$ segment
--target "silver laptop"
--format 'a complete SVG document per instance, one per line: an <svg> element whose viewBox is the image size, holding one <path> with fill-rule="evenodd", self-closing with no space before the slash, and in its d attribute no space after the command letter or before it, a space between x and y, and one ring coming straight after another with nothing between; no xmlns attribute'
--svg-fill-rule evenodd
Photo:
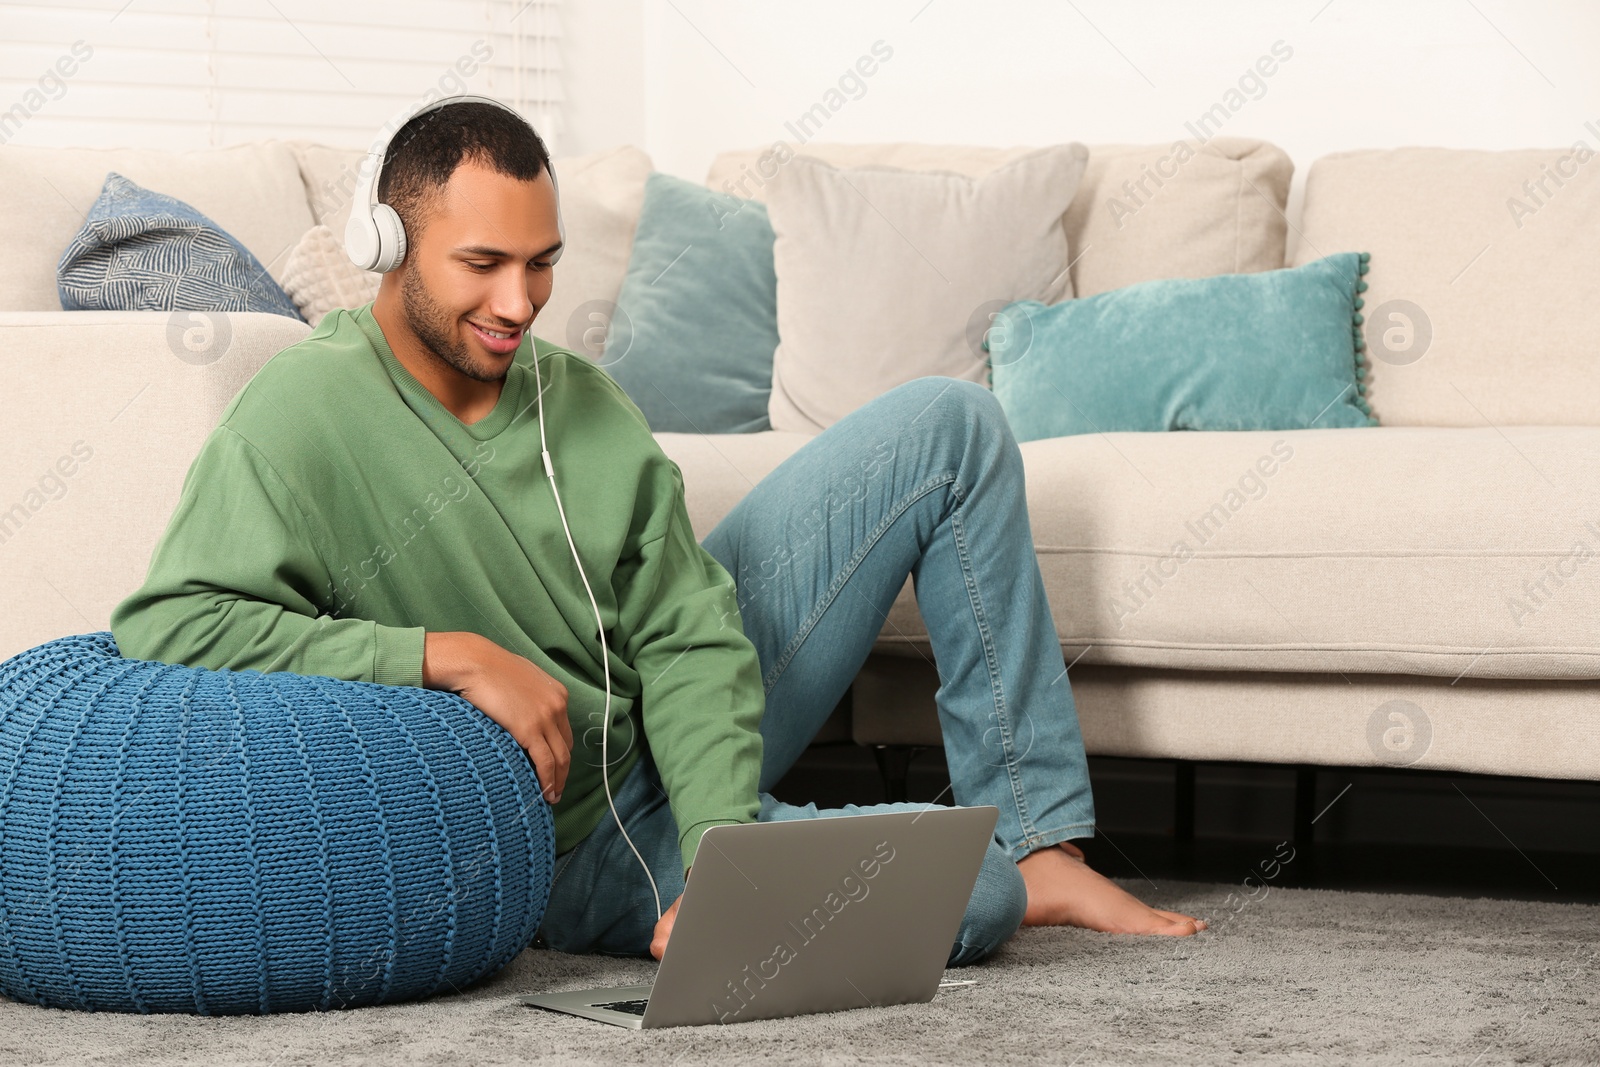
<svg viewBox="0 0 1600 1067"><path fill-rule="evenodd" d="M529 995L522 1003L632 1028L724 1023L931 1000L936 992L997 820L997 807L929 807L922 810L716 826L703 835L654 984Z"/></svg>

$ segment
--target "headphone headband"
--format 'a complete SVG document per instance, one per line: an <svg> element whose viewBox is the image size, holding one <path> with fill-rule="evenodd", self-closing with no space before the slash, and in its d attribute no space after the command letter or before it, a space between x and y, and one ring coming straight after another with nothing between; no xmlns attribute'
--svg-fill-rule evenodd
<svg viewBox="0 0 1600 1067"><path fill-rule="evenodd" d="M449 105L461 102L479 102L499 107L523 121L540 146L544 145L536 130L513 108L498 99L474 94L457 94L408 108L397 115L373 142L363 160L345 233L344 247L350 260L360 269L386 273L395 270L404 258L408 243L403 224L390 205L375 202L376 188L395 135L416 117ZM553 265L564 251L565 235L560 210L559 191L554 168L545 149L546 164L556 195L558 235L563 244L549 258Z"/></svg>

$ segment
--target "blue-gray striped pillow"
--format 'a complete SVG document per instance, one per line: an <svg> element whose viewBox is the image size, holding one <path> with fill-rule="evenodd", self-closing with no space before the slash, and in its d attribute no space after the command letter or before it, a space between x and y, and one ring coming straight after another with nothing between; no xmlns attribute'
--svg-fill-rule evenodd
<svg viewBox="0 0 1600 1067"><path fill-rule="evenodd" d="M304 320L292 300L248 249L205 215L181 200L149 190L112 170L84 225L62 254L57 266L58 294L64 310L248 311L276 313Z"/></svg>

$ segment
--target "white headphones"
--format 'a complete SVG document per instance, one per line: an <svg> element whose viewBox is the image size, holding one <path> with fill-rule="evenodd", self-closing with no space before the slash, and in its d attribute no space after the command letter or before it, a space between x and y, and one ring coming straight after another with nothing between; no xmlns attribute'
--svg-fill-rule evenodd
<svg viewBox="0 0 1600 1067"><path fill-rule="evenodd" d="M403 224L394 209L387 204L374 202L376 190L394 135L416 116L459 102L478 102L497 106L526 122L517 111L501 101L481 95L459 94L442 98L407 110L397 117L373 143L363 161L345 233L344 247L351 261L360 269L386 273L397 268L405 256L407 240ZM563 245L548 257L553 265L564 250L565 237L559 202L559 190L553 165L546 165L556 193L558 234ZM544 144L530 124L529 129L542 148Z"/></svg>

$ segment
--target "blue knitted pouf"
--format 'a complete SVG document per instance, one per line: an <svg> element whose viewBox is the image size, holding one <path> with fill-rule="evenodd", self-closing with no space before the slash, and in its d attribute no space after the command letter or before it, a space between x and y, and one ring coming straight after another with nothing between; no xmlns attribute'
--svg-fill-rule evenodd
<svg viewBox="0 0 1600 1067"><path fill-rule="evenodd" d="M56 639L0 663L0 993L17 1000L62 1008L217 1015L338 1008L391 1002L455 990L499 969L532 941L548 901L554 839L551 815L526 755L506 732L456 693L275 672L213 670L122 658L110 632Z"/></svg>

